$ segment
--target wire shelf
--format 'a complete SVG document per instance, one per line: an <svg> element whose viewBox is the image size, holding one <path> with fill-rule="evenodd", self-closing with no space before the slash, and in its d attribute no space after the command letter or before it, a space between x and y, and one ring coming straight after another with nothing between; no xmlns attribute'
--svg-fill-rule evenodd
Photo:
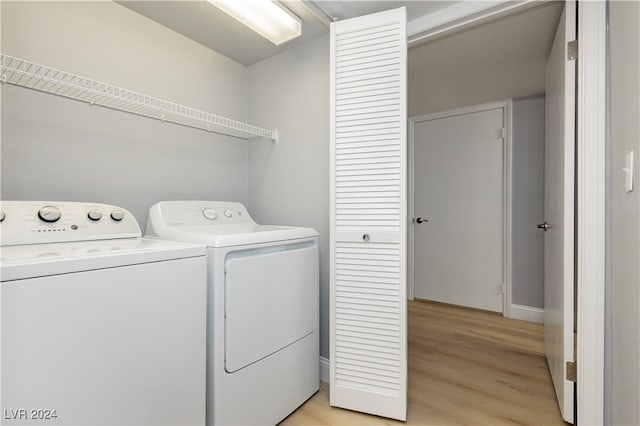
<svg viewBox="0 0 640 426"><path fill-rule="evenodd" d="M28 88L108 108L185 126L245 139L261 137L276 141L278 137L277 130L269 130L188 107L164 100L73 74L4 54L0 54L0 82Z"/></svg>

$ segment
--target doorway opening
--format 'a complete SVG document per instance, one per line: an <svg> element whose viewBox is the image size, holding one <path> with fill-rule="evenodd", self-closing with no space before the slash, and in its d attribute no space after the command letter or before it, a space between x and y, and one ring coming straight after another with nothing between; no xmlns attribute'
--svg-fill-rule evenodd
<svg viewBox="0 0 640 426"><path fill-rule="evenodd" d="M565 362L575 362L573 339L574 225L575 105L575 61L566 66L565 45L575 38L575 3L549 3L409 50L409 62L410 168L410 207L414 222L410 226L409 266L409 294L415 298L486 310L546 323L545 350L561 410L566 421L574 422L574 387L565 376ZM545 183L532 190L539 199L523 198L530 205L523 211L537 210L539 217L515 227L512 177L528 171L526 166L512 167L513 145L523 143L509 132L513 108L486 104L468 107L483 102L534 96L549 92L546 104L547 113L537 137L540 156L532 162ZM514 235L545 241L543 245L525 244L531 250L516 254L513 250ZM550 281L560 283L557 289L549 286ZM552 306L552 311L545 316L543 309ZM530 276L524 271L536 271L532 280ZM518 264L517 272L513 272L512 264ZM570 290L563 284L571 282ZM565 336L570 327L571 337Z"/></svg>

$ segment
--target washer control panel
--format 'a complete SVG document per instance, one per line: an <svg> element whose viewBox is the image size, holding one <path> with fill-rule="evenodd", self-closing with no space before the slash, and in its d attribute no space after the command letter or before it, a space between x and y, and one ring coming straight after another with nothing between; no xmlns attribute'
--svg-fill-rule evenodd
<svg viewBox="0 0 640 426"><path fill-rule="evenodd" d="M165 225L170 227L193 226L227 225L234 224L255 224L242 203L234 202L208 201L163 201L152 206L150 210L150 215L157 215Z"/></svg>
<svg viewBox="0 0 640 426"><path fill-rule="evenodd" d="M77 241L140 237L141 233L138 223L131 213L120 207L111 205L94 203L69 202L21 201L0 201L0 246Z"/></svg>

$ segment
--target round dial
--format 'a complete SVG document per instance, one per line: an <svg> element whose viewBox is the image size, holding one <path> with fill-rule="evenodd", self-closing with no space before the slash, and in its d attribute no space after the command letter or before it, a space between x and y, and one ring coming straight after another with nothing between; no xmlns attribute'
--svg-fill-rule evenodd
<svg viewBox="0 0 640 426"><path fill-rule="evenodd" d="M203 209L202 213L204 217L210 220L215 220L217 217L217 213L214 209L210 208L207 208Z"/></svg>
<svg viewBox="0 0 640 426"><path fill-rule="evenodd" d="M55 222L59 220L61 216L61 212L57 207L53 206L43 206L38 212L38 217L42 220L46 222L51 223Z"/></svg>
<svg viewBox="0 0 640 426"><path fill-rule="evenodd" d="M87 215L90 220L95 221L99 221L102 217L102 212L96 209L92 209L88 211Z"/></svg>
<svg viewBox="0 0 640 426"><path fill-rule="evenodd" d="M113 220L117 222L122 221L124 217L124 212L123 212L120 210L115 210L111 212L111 215L110 215Z"/></svg>
<svg viewBox="0 0 640 426"><path fill-rule="evenodd" d="M6 217L4 212L0 211L0 222L3 222L5 218Z"/></svg>
<svg viewBox="0 0 640 426"><path fill-rule="evenodd" d="M229 209L225 209L224 211L224 215L229 218L232 217L232 211Z"/></svg>

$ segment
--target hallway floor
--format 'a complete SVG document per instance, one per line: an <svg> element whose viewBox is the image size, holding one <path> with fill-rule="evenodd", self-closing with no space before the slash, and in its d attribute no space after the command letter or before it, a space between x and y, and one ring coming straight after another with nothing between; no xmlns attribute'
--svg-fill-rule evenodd
<svg viewBox="0 0 640 426"><path fill-rule="evenodd" d="M563 425L543 351L543 325L505 318L496 314L422 301L409 301L409 356L408 425L455 425L462 424L485 425L513 424L546 425ZM296 425L387 425L404 423L330 407L328 384L323 382L320 391L280 424L289 426Z"/></svg>

